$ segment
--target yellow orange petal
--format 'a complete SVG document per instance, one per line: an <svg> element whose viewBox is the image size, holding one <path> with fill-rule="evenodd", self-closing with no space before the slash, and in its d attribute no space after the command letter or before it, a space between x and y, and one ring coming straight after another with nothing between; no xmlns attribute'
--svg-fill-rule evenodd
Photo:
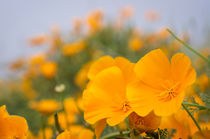
<svg viewBox="0 0 210 139"><path fill-rule="evenodd" d="M135 64L130 62L130 61L122 57L116 57L115 60L115 65L120 68L123 73L124 77L125 75L126 82L130 82L131 80L135 78L134 69Z"/></svg>
<svg viewBox="0 0 210 139"><path fill-rule="evenodd" d="M182 101L183 103L184 96L184 92L181 92L179 95L169 101L164 101L166 102L160 101L159 103L158 99L154 106L154 113L159 116L168 116L178 111L178 110L181 106Z"/></svg>
<svg viewBox="0 0 210 139"><path fill-rule="evenodd" d="M92 65L89 70L88 74L88 78L91 79L92 79L100 72L105 69L109 67L114 66L114 59L112 57L108 56L103 56L94 63Z"/></svg>
<svg viewBox="0 0 210 139"><path fill-rule="evenodd" d="M167 57L166 56L160 49L155 49L157 50L154 50L145 55L144 57L139 60L135 66L134 70L138 77L143 81L148 84L150 84L150 86L154 86L156 88L160 88L159 84L158 83L168 78L170 74L170 64Z"/></svg>
<svg viewBox="0 0 210 139"><path fill-rule="evenodd" d="M98 121L95 126L95 130L96 138L99 139L103 131L107 124L106 121L106 119L101 119L103 120Z"/></svg>
<svg viewBox="0 0 210 139"><path fill-rule="evenodd" d="M144 84L143 82L137 80L132 83L128 85L127 90L127 96L128 100L130 103L130 105L135 112L139 115L142 116L146 116L148 114L153 110L154 106L154 102L156 101L153 93L157 92L158 91Z"/></svg>
<svg viewBox="0 0 210 139"><path fill-rule="evenodd" d="M129 110L126 112L122 111L122 110L112 113L111 117L107 119L107 123L111 126L114 126L124 121L128 115L132 112L133 112L131 108L130 110Z"/></svg>
<svg viewBox="0 0 210 139"><path fill-rule="evenodd" d="M189 58L189 57L182 53L178 53L174 55L171 60L171 68L173 81L174 80L178 82L184 82L185 85L189 85L193 83L194 82L196 78L196 74L195 70L191 67L191 62Z"/></svg>
<svg viewBox="0 0 210 139"><path fill-rule="evenodd" d="M106 101L102 98L97 98L96 100L93 94L93 93L88 90L85 90L83 93L84 110L84 118L88 123L93 124L99 120L103 119L109 116L110 114L110 110L107 104L107 107L105 107Z"/></svg>
<svg viewBox="0 0 210 139"><path fill-rule="evenodd" d="M118 67L115 66L104 70L97 75L91 85L86 91L83 95L85 107L85 118L89 123L93 124L97 121L108 117L112 112L117 110L121 108L123 106L122 103L125 99L126 98L125 93L125 81L121 71Z"/></svg>
<svg viewBox="0 0 210 139"><path fill-rule="evenodd" d="M8 111L7 113L6 106L4 105L0 107L0 113L1 117L5 117L9 116Z"/></svg>
<svg viewBox="0 0 210 139"><path fill-rule="evenodd" d="M4 105L0 107L0 138L4 139L5 137L5 139L16 138L21 138L21 139L26 137L28 132L28 127L27 122L23 117L17 116L10 116L6 110L6 106Z"/></svg>

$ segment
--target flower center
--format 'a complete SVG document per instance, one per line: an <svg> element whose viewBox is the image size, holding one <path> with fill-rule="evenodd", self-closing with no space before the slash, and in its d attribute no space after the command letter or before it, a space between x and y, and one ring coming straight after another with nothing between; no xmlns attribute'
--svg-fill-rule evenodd
<svg viewBox="0 0 210 139"><path fill-rule="evenodd" d="M159 100L165 102L169 101L177 96L177 91L173 88L169 88L171 89L167 89L161 93L160 92L159 99Z"/></svg>
<svg viewBox="0 0 210 139"><path fill-rule="evenodd" d="M124 101L123 104L122 108L124 112L126 112L131 108L128 101Z"/></svg>
<svg viewBox="0 0 210 139"><path fill-rule="evenodd" d="M178 95L179 91L178 91L180 87L180 83L179 82L175 83L173 81L167 80L163 83L165 84L162 84L163 89L158 95L159 101L165 102L169 101L174 98Z"/></svg>

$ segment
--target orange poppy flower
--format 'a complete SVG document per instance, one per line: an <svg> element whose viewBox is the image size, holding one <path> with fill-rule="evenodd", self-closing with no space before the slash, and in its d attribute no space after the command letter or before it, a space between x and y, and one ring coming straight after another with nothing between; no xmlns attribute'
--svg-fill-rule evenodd
<svg viewBox="0 0 210 139"><path fill-rule="evenodd" d="M143 41L139 38L135 37L137 38L132 38L129 42L129 46L132 51L139 51L143 46Z"/></svg>
<svg viewBox="0 0 210 139"><path fill-rule="evenodd" d="M108 56L104 56L93 64L90 70L88 75L91 80L87 89L83 93L84 115L86 121L91 124L96 124L96 134L98 138L106 125L106 121L110 126L114 126L122 122L132 111L126 97L126 87L127 83L131 80L134 64L123 58L119 57L115 59Z"/></svg>
<svg viewBox="0 0 210 139"><path fill-rule="evenodd" d="M29 64L32 66L36 66L40 65L44 63L46 58L45 54L39 53L36 54L29 59Z"/></svg>
<svg viewBox="0 0 210 139"><path fill-rule="evenodd" d="M101 10L97 10L88 15L87 19L87 23L90 31L91 33L99 30L103 27L103 12Z"/></svg>
<svg viewBox="0 0 210 139"><path fill-rule="evenodd" d="M176 113L172 115L167 117L163 117L161 121L160 127L158 128L165 129L163 128L172 129L176 129L176 133L173 134L173 137L176 138L182 138L184 139L189 137L197 131L197 130L196 126L191 118L191 117L188 116L187 112L181 109L176 112ZM197 121L198 119L196 118L197 112L196 115L193 116L195 117Z"/></svg>
<svg viewBox="0 0 210 139"><path fill-rule="evenodd" d="M126 96L126 84L125 80L121 71L118 67L112 67L107 69L106 69L97 75L95 80L92 83L89 88L85 91L84 92L83 96L85 101L89 101L88 102L85 109L85 117L86 121L92 124L99 120L106 118L109 125L113 126L123 121L128 115L131 111L129 110L131 110L127 101Z"/></svg>
<svg viewBox="0 0 210 139"><path fill-rule="evenodd" d="M154 21L152 22L160 20L161 17L159 13L155 11L147 11L144 16L146 20L150 21Z"/></svg>
<svg viewBox="0 0 210 139"><path fill-rule="evenodd" d="M126 20L124 19L129 19L130 18L134 15L135 11L133 7L127 6L129 7L125 7L121 9L120 14L120 18Z"/></svg>
<svg viewBox="0 0 210 139"><path fill-rule="evenodd" d="M47 78L53 78L56 73L57 69L57 64L54 62L47 62L43 64L42 64L40 68L41 72L43 75L44 76Z"/></svg>
<svg viewBox="0 0 210 139"><path fill-rule="evenodd" d="M45 139L51 139L53 135L53 132L51 128L48 127L48 128L45 128L44 130L40 130L38 135L38 139L44 139L44 136L45 136ZM43 136L43 135L45 135Z"/></svg>
<svg viewBox="0 0 210 139"><path fill-rule="evenodd" d="M24 59L20 58L12 62L10 66L9 65L10 70L15 71L20 69L24 66L25 62Z"/></svg>
<svg viewBox="0 0 210 139"><path fill-rule="evenodd" d="M3 139L11 139L15 138L22 139L26 138L28 131L28 127L27 122L23 117L17 116L10 116L6 110L6 106L4 105L0 107L0 138Z"/></svg>
<svg viewBox="0 0 210 139"><path fill-rule="evenodd" d="M86 84L88 79L87 76L89 69L92 64L92 62L87 62L89 63L84 64L78 72L75 77L74 80L76 84L77 85L82 88L85 88Z"/></svg>
<svg viewBox="0 0 210 139"><path fill-rule="evenodd" d="M185 55L181 53L178 53L173 56L170 63L168 59L164 53L159 49L152 51L144 56L143 58L138 61L134 68L134 72L136 73L137 79L127 86L127 96L131 106L136 113L141 116L145 116L153 110L156 115L161 116L166 116L170 115L174 113L179 109L184 98L185 92L185 88L190 85L195 81L196 77L196 73L194 69L191 65L190 59Z"/></svg>
<svg viewBox="0 0 210 139"><path fill-rule="evenodd" d="M39 35L38 35L29 39L29 44L32 46L36 46L41 45L47 42L48 42L49 38L46 34L41 34Z"/></svg>
<svg viewBox="0 0 210 139"><path fill-rule="evenodd" d="M30 107L35 110L36 110L42 114L45 115L50 115L54 112L60 109L60 105L56 100L52 99L43 99L45 100L41 100L40 102L31 101L29 104L29 108Z"/></svg>
<svg viewBox="0 0 210 139"><path fill-rule="evenodd" d="M85 41L81 40L78 41L73 43L70 43L63 46L62 51L63 55L67 56L71 56L80 52L87 46Z"/></svg>

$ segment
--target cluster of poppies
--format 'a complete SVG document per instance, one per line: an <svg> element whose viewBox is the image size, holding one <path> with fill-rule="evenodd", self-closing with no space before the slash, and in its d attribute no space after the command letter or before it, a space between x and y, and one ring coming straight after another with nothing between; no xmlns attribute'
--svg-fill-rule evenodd
<svg viewBox="0 0 210 139"><path fill-rule="evenodd" d="M111 126L114 126L124 121L127 117L133 113L136 113L140 117L146 117L152 114L155 116L168 116L176 112L180 109L182 103L185 95L185 89L195 81L196 77L196 73L191 64L189 57L182 53L177 53L172 57L170 62L165 54L159 49L157 49L150 52L143 57L136 63L132 63L128 60L122 57L116 57L115 59L109 56L105 56L96 61L91 67L88 74L90 80L87 88L83 93L83 99L85 108L84 117L87 122L91 124L97 124L106 123ZM155 126L153 125L148 127L148 130L153 129L155 130L159 125ZM145 122L151 122L151 117ZM130 121L135 120L131 115ZM106 124L103 125L98 127L104 128ZM133 128L140 126L134 124ZM148 126L144 123L138 123L146 126ZM147 129L137 129L140 130L147 131ZM101 131L101 129L95 129ZM100 131L98 136L100 136Z"/></svg>

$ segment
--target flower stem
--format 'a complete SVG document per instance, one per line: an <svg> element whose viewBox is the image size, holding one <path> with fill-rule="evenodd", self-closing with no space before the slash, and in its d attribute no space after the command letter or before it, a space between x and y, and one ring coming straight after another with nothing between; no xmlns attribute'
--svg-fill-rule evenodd
<svg viewBox="0 0 210 139"><path fill-rule="evenodd" d="M63 131L60 126L58 119L58 117L57 112L54 116L55 122L55 126L58 132L60 133L64 132Z"/></svg>
<svg viewBox="0 0 210 139"><path fill-rule="evenodd" d="M103 139L109 139L116 136L122 135L126 135L130 134L130 131L124 131L120 132L117 132L111 133L100 138Z"/></svg>
<svg viewBox="0 0 210 139"><path fill-rule="evenodd" d="M195 107L199 108L201 110L205 109L208 110L210 109L205 106L200 105L198 104L186 102L183 102L184 105Z"/></svg>
<svg viewBox="0 0 210 139"><path fill-rule="evenodd" d="M43 116L41 116L41 120L42 132L43 139L46 139L45 134L45 117Z"/></svg>
<svg viewBox="0 0 210 139"><path fill-rule="evenodd" d="M192 119L199 130L200 132L201 130L201 129L198 123L194 117L185 105L182 103L182 106Z"/></svg>
<svg viewBox="0 0 210 139"><path fill-rule="evenodd" d="M167 29L166 29L173 37L187 48L197 55L201 57L201 58L209 63L210 63L210 59L204 56L200 53L191 47L183 41L176 36L171 30Z"/></svg>

